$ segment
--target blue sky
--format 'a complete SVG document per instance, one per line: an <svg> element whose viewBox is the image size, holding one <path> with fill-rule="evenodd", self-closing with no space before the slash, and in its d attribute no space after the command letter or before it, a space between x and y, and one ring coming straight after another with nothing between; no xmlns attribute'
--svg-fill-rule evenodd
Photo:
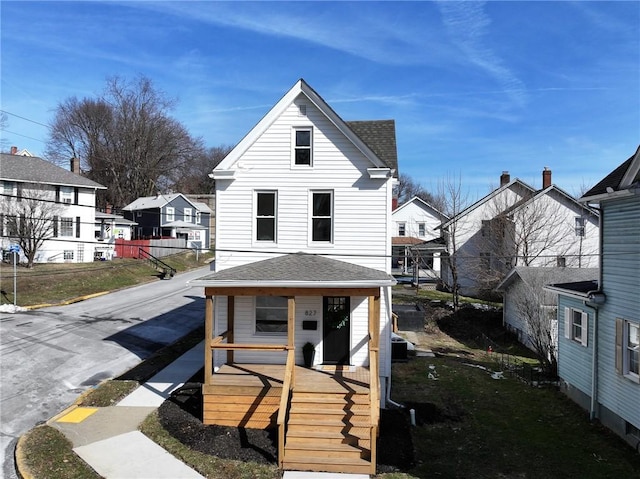
<svg viewBox="0 0 640 479"><path fill-rule="evenodd" d="M172 115L209 146L235 145L301 76L346 120L395 119L400 170L434 192L440 179L459 174L472 199L486 194L505 170L536 187L541 187L541 170L546 166L553 170L553 182L573 195L594 184L634 153L640 142L640 2L512 2L167 2L1 2L1 109L8 113L8 123L2 133L2 149L15 145L42 156L56 105L69 97L93 97L104 88L106 77L117 75L133 80L140 73L152 79L156 87L179 102Z"/></svg>

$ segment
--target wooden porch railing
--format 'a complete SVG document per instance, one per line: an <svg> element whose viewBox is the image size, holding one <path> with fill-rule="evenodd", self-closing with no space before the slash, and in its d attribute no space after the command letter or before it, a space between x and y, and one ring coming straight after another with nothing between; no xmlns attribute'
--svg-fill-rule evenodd
<svg viewBox="0 0 640 479"><path fill-rule="evenodd" d="M379 348L372 347L370 342L369 353L370 395L370 418L371 422L370 435L371 473L373 476L376 472L376 462L378 428L380 413L380 395L379 386L378 367L379 360L378 356L379 352Z"/></svg>
<svg viewBox="0 0 640 479"><path fill-rule="evenodd" d="M294 385L295 359L295 349L290 349L287 354L285 373L277 418L278 434L278 462L281 469L283 468L284 460L286 430L286 426L290 403L291 393Z"/></svg>

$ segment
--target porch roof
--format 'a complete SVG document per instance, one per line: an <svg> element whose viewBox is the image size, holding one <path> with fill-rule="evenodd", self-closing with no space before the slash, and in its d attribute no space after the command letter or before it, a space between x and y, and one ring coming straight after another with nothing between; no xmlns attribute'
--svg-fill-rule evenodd
<svg viewBox="0 0 640 479"><path fill-rule="evenodd" d="M293 253L223 270L191 281L189 285L209 287L283 287L316 288L322 287L341 288L381 287L395 285L396 281L391 275L382 271L316 255L303 253Z"/></svg>

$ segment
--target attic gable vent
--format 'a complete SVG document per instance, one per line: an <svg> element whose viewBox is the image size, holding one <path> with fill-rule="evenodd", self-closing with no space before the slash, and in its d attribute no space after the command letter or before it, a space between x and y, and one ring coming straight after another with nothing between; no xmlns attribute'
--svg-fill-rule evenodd
<svg viewBox="0 0 640 479"><path fill-rule="evenodd" d="M302 117L306 116L307 112L307 106L306 104L302 104L298 106L298 116Z"/></svg>

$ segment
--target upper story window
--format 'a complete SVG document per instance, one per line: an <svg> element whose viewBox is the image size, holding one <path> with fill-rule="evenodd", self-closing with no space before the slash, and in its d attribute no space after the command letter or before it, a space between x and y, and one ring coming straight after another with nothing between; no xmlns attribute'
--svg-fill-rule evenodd
<svg viewBox="0 0 640 479"><path fill-rule="evenodd" d="M570 339L579 343L583 346L587 346L588 326L588 318L587 313L578 309L565 307L565 338Z"/></svg>
<svg viewBox="0 0 640 479"><path fill-rule="evenodd" d="M405 236L406 234L406 223L402 222L400 223L398 223L398 236Z"/></svg>
<svg viewBox="0 0 640 479"><path fill-rule="evenodd" d="M166 210L166 220L167 222L171 222L175 221L175 208L173 207L167 207Z"/></svg>
<svg viewBox="0 0 640 479"><path fill-rule="evenodd" d="M197 224L201 224L201 213L200 211L196 211L195 214L195 223Z"/></svg>
<svg viewBox="0 0 640 479"><path fill-rule="evenodd" d="M585 230L586 218L582 217L576 217L575 220L575 232L576 236L583 237L585 236Z"/></svg>
<svg viewBox="0 0 640 479"><path fill-rule="evenodd" d="M311 227L312 233L312 242L332 242L333 220L333 193L330 191L324 191L322 192L313 192L312 197L312 223Z"/></svg>
<svg viewBox="0 0 640 479"><path fill-rule="evenodd" d="M616 368L618 372L634 382L640 382L640 323L620 319L616 319Z"/></svg>
<svg viewBox="0 0 640 479"><path fill-rule="evenodd" d="M71 204L73 203L74 195L74 187L62 186L60 188L60 196L59 201L66 204Z"/></svg>
<svg viewBox="0 0 640 479"><path fill-rule="evenodd" d="M423 237L426 235L426 227L425 223L418 223L418 236Z"/></svg>
<svg viewBox="0 0 640 479"><path fill-rule="evenodd" d="M255 237L257 241L265 241L276 242L276 215L277 195L275 191L261 191L256 193L256 210Z"/></svg>
<svg viewBox="0 0 640 479"><path fill-rule="evenodd" d="M286 297L276 296L257 296L255 299L255 333L286 333L288 329L288 301Z"/></svg>
<svg viewBox="0 0 640 479"><path fill-rule="evenodd" d="M3 181L2 189L2 193L5 195L11 195L11 196L15 195L16 187L16 182L8 181Z"/></svg>
<svg viewBox="0 0 640 479"><path fill-rule="evenodd" d="M490 234L490 220L482 220L481 225L481 235L484 237L488 237Z"/></svg>
<svg viewBox="0 0 640 479"><path fill-rule="evenodd" d="M313 130L309 127L303 128L294 128L294 165L311 166L312 164L312 134Z"/></svg>
<svg viewBox="0 0 640 479"><path fill-rule="evenodd" d="M184 208L183 214L183 218L184 222L192 223L192 209L190 208Z"/></svg>

